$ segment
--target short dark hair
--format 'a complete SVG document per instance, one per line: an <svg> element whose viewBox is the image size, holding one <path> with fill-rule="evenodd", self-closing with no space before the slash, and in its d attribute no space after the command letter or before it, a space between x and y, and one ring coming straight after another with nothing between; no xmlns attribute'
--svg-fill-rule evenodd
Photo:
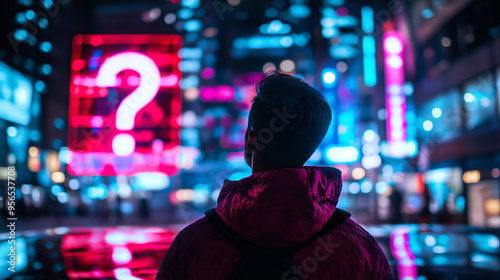
<svg viewBox="0 0 500 280"><path fill-rule="evenodd" d="M301 79L275 71L267 71L256 85L256 94L249 113L249 127L254 131L261 150L262 162L267 168L276 169L289 167L294 168L301 167L307 161L317 148L325 136L332 119L332 112L325 98L320 92L309 85Z"/></svg>

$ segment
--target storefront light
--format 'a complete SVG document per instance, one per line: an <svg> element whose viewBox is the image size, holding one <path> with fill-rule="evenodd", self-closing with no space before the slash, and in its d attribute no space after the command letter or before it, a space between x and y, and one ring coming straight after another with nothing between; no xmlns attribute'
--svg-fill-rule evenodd
<svg viewBox="0 0 500 280"><path fill-rule="evenodd" d="M467 184L475 183L479 182L481 178L481 175L479 171L477 170L471 170L473 171L468 171L463 174L463 179L464 183L469 183Z"/></svg>
<svg viewBox="0 0 500 280"><path fill-rule="evenodd" d="M54 172L51 174L51 178L54 183L63 183L65 181L65 177L64 173L60 172Z"/></svg>

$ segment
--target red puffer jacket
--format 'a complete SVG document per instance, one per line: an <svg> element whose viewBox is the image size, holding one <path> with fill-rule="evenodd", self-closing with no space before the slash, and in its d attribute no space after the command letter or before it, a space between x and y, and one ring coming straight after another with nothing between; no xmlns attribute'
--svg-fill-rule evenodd
<svg viewBox="0 0 500 280"><path fill-rule="evenodd" d="M219 215L230 227L250 241L263 246L278 247L288 247L305 241L317 233L335 210L341 191L341 173L338 169L325 167L303 167L295 169L289 168L274 171L260 172L238 181L225 181L219 196L216 210ZM316 241L294 254L294 261L303 277L308 280L319 279L392 279L391 269L382 250L373 237L353 220L350 218ZM225 279L236 265L240 257L240 253L222 237L204 216L182 230L175 239L167 252L159 269L156 279L194 279L198 280Z"/></svg>

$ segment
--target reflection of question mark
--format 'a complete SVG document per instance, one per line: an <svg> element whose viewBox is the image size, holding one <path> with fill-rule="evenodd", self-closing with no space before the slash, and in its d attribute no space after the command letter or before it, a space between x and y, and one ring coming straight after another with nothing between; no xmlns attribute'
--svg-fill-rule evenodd
<svg viewBox="0 0 500 280"><path fill-rule="evenodd" d="M135 125L135 116L140 110L154 99L159 89L161 76L158 68L154 61L146 55L135 52L122 52L107 58L103 63L98 72L96 79L96 85L100 87L111 87L116 86L116 77L118 73L124 70L132 70L137 72L140 77L140 82L137 88L122 100L116 111L116 128L121 131L126 130L132 130ZM135 140L133 136L127 133L120 133L115 135L112 141L112 149L115 154L119 156L129 156L135 151Z"/></svg>

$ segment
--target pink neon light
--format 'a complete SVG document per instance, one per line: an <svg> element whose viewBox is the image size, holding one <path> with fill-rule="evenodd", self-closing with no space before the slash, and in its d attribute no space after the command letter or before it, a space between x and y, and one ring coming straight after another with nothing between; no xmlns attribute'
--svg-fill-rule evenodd
<svg viewBox="0 0 500 280"><path fill-rule="evenodd" d="M154 99L159 89L161 76L158 68L154 61L144 54L133 52L123 52L112 56L105 60L98 72L96 80L96 85L100 87L111 87L115 85L116 81L116 77L118 73L124 70L133 70L139 73L141 81L137 89L130 93L120 104L117 110L116 128L120 130L131 130L134 126L136 113Z"/></svg>
<svg viewBox="0 0 500 280"><path fill-rule="evenodd" d="M214 68L211 68L210 67L202 69L200 75L201 73L202 78L206 79L210 79L214 77L215 73L215 72Z"/></svg>
<svg viewBox="0 0 500 280"><path fill-rule="evenodd" d="M404 58L403 54L404 48L404 41L402 35L395 31L389 31L384 34L384 55L386 90L387 134L388 143L393 146L400 146L406 143L407 137L406 104L406 97L402 90L405 81L404 72ZM405 156L403 155L393 155L396 156Z"/></svg>
<svg viewBox="0 0 500 280"><path fill-rule="evenodd" d="M391 235L390 240L391 251L395 258L398 262L398 273L399 279L417 279L418 276L416 263L415 262L415 257L411 251L409 241L408 232L411 230L406 226L402 226L400 227L396 227L394 231Z"/></svg>
<svg viewBox="0 0 500 280"><path fill-rule="evenodd" d="M102 127L102 126L104 122L102 117L100 116L93 116L92 118L91 116L90 122L91 126L95 128L99 128Z"/></svg>
<svg viewBox="0 0 500 280"><path fill-rule="evenodd" d="M73 84L88 87L96 87L96 81L94 78L82 76L74 76L73 80ZM179 77L174 74L166 76L162 76L160 80L160 87L176 87L179 81ZM136 76L129 76L126 81L128 86L135 86L139 85L139 81ZM116 76L114 84L109 87L117 87L122 86L122 79Z"/></svg>
<svg viewBox="0 0 500 280"><path fill-rule="evenodd" d="M182 74L178 66L181 59L177 54L182 45L182 38L177 35L107 35L100 34L96 35L76 35L73 40L68 131L68 146L73 156L67 171L74 175L132 175L138 172L162 172L172 176L179 172L179 152L176 147L180 145L180 123L176 122L181 113L182 92L179 85ZM120 102L140 86L141 81L150 85L150 70L145 77L139 71L125 67L121 67L120 63L125 64L134 62L129 55L124 62L112 63L112 68L120 68L124 70L114 75L107 73L110 77L104 86L97 81L98 72L106 69L106 64L116 55L128 54L152 60L156 66L160 87L154 99L140 109L134 119L130 120L133 124L130 130L120 129L120 119L117 115ZM113 139L123 133L136 143L128 144L124 141L115 141L113 150ZM95 61L92 55L97 49L102 52L101 60ZM160 138L164 144L159 148L154 148L153 141ZM139 68L145 68L141 61ZM112 278L112 274L105 277Z"/></svg>
<svg viewBox="0 0 500 280"><path fill-rule="evenodd" d="M113 248L112 257L114 263L117 264L126 264L132 261L132 254L128 248L126 247L118 246L120 247L115 247Z"/></svg>
<svg viewBox="0 0 500 280"><path fill-rule="evenodd" d="M116 128L119 130L130 130L134 128L135 124L135 117L140 110L154 99L157 94L160 87L160 81L161 77L160 72L155 62L150 58L144 54L133 52L122 52L114 55L106 59L99 70L96 79L96 85L100 87L110 87L115 85L118 73L124 70L133 70L139 73L140 79L139 86L126 97L120 104L117 109L116 116ZM122 133L115 136L112 145L114 153L121 156L127 156L132 154L135 149L135 141L133 137L127 134Z"/></svg>
<svg viewBox="0 0 500 280"><path fill-rule="evenodd" d="M224 102L233 100L235 96L235 89L229 86L218 86L216 87L205 87L200 89L200 99L205 102Z"/></svg>

